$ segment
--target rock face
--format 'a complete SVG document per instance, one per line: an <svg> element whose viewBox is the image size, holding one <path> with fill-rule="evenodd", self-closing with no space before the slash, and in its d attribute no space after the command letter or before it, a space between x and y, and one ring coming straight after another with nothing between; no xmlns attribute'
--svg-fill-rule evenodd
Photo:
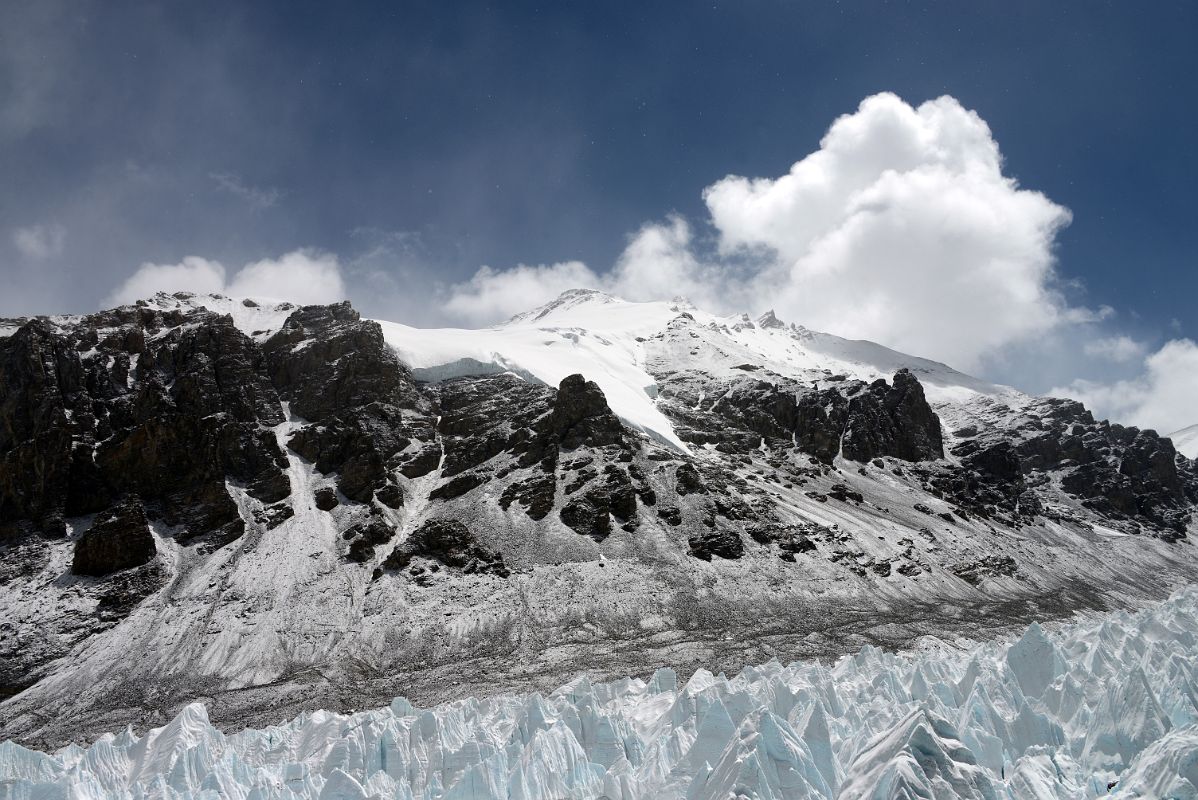
<svg viewBox="0 0 1198 800"><path fill-rule="evenodd" d="M0 537L38 530L51 536L62 527L61 518L103 511L125 496L139 497L150 514L182 529L180 539L203 536L216 545L237 537L245 530L236 505L224 486L227 479L238 482L252 498L267 504L285 499L289 492L284 457L267 428L282 421L277 394L264 374L261 351L227 318L200 309L187 315L132 306L82 318L67 329L43 319L31 320L0 343Z"/></svg>
<svg viewBox="0 0 1198 800"><path fill-rule="evenodd" d="M804 452L829 465L839 455L852 460L866 462L883 455L915 463L944 457L940 421L926 400L921 384L907 369L897 371L892 384L880 379L867 386L857 381L823 389L800 386L792 382L740 379L721 393L708 414L695 414L696 409L670 409L685 423L684 438L699 444L713 444L723 452L742 453L755 449L763 442L785 445L790 439Z"/></svg>
<svg viewBox="0 0 1198 800"><path fill-rule="evenodd" d="M294 312L279 331L263 344L266 367L281 399L289 403L290 412L309 423L291 436L287 446L313 463L323 474L338 473L338 489L347 497L363 504L376 499L394 509L403 503L403 492L391 476L396 457L425 431L410 430L404 411L426 409L408 370L385 345L378 324L363 320L346 302L330 306L305 307Z"/></svg>
<svg viewBox="0 0 1198 800"><path fill-rule="evenodd" d="M76 541L71 568L71 572L77 575L94 576L105 576L117 571L139 566L150 562L156 554L156 545L143 509L139 501L131 500L97 516L91 528Z"/></svg>
<svg viewBox="0 0 1198 800"><path fill-rule="evenodd" d="M891 386L883 380L876 381L866 389L855 394L849 400L846 425L842 437L842 450L845 458L865 462L881 456L888 456L909 462L928 461L944 457L940 421L927 402L921 384L906 368L895 373Z"/></svg>
<svg viewBox="0 0 1198 800"><path fill-rule="evenodd" d="M623 426L608 405L605 397L596 383L587 380L579 373L565 377L558 388L550 424L559 444L563 449L572 450L584 445L597 447L622 444L624 439Z"/></svg>
<svg viewBox="0 0 1198 800"><path fill-rule="evenodd" d="M1046 398L1035 401L1028 411L1035 416L1014 419L1016 428L1004 417L995 420L996 424L981 434L975 431L952 451L961 461L964 471L931 479L930 484L984 515L996 510L1036 515L1044 512L1044 505L1029 487L1043 486L1055 479L1063 491L1109 519L1124 520L1171 539L1185 534L1198 493L1198 477L1190 462L1177 454L1170 441L1153 432L1096 420L1079 402Z"/></svg>

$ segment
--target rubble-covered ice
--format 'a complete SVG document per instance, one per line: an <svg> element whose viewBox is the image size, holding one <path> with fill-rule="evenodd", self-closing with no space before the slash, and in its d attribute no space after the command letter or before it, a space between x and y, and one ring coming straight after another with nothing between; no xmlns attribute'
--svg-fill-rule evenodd
<svg viewBox="0 0 1198 800"><path fill-rule="evenodd" d="M1198 587L1138 613L1118 612L1074 622L1051 633L1034 624L1015 642L994 642L963 649L932 641L915 653L895 655L869 647L830 666L816 662L768 663L728 678L701 671L680 685L671 669L661 669L650 679L598 684L579 679L551 693L470 698L423 711L398 698L388 708L345 715L317 710L275 727L226 735L210 725L203 705L189 705L173 721L140 737L130 730L48 755L8 742L0 746L0 798L46 798L395 798L431 800L589 798L675 800L818 798L1198 798Z"/></svg>

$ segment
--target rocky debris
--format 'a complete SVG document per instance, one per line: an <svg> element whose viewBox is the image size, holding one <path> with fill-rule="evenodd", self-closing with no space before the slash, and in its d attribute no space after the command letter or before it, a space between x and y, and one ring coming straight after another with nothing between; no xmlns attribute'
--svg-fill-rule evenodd
<svg viewBox="0 0 1198 800"><path fill-rule="evenodd" d="M817 551L817 546L811 537L832 534L828 529L813 524L804 526L769 523L749 525L745 530L753 540L765 546L775 545L781 552L779 556L783 561L794 562L798 554Z"/></svg>
<svg viewBox="0 0 1198 800"><path fill-rule="evenodd" d="M670 505L665 505L657 507L657 516L671 526L679 526L682 522L682 517L680 509L676 506Z"/></svg>
<svg viewBox="0 0 1198 800"><path fill-rule="evenodd" d="M602 482L597 482L584 492L570 500L562 509L559 516L563 523L576 532L601 542L610 535L613 517L624 523L627 529L636 528L636 495L628 473L616 465L609 465L605 468Z"/></svg>
<svg viewBox="0 0 1198 800"><path fill-rule="evenodd" d="M441 446L436 443L428 443L416 447L401 457L399 471L404 476L411 479L422 477L434 471L440 464L443 452Z"/></svg>
<svg viewBox="0 0 1198 800"><path fill-rule="evenodd" d="M75 542L71 571L77 575L98 577L145 564L156 556L156 544L143 508L138 500L130 499L97 516L90 529Z"/></svg>
<svg viewBox="0 0 1198 800"><path fill-rule="evenodd" d="M447 500L459 497L486 483L490 477L484 473L472 472L455 476L439 486L430 493L430 499L441 500Z"/></svg>
<svg viewBox="0 0 1198 800"><path fill-rule="evenodd" d="M402 488L393 482L389 482L381 488L375 491L374 496L377 501L383 505L395 511L404 505L404 493Z"/></svg>
<svg viewBox="0 0 1198 800"><path fill-rule="evenodd" d="M394 536L395 532L391 525L380 517L372 515L346 529L341 537L350 543L345 557L349 560L358 563L363 563L372 559L378 547L390 541Z"/></svg>
<svg viewBox="0 0 1198 800"><path fill-rule="evenodd" d="M1042 502L1035 492L1028 490L1020 494L1017 500L1017 509L1019 513L1030 519L1034 519L1037 516L1044 514L1044 506Z"/></svg>
<svg viewBox="0 0 1198 800"><path fill-rule="evenodd" d="M847 502L851 501L855 503L860 504L864 502L864 497L861 493L851 489L843 483L836 483L827 491L827 496L842 502Z"/></svg>
<svg viewBox="0 0 1198 800"><path fill-rule="evenodd" d="M711 562L713 555L725 559L740 559L744 553L744 544L739 534L733 530L726 528L719 527L688 538L689 552L692 557Z"/></svg>
<svg viewBox="0 0 1198 800"><path fill-rule="evenodd" d="M1018 566L1012 557L995 555L981 558L974 561L958 564L952 567L950 571L971 585L978 586L985 578L1001 576L1018 576Z"/></svg>
<svg viewBox="0 0 1198 800"><path fill-rule="evenodd" d="M116 623L125 617L143 600L157 591L166 583L168 576L167 571L157 559L142 565L112 574L105 580L103 590L98 597L95 612L100 621L106 625Z"/></svg>
<svg viewBox="0 0 1198 800"><path fill-rule="evenodd" d="M294 509L289 503L280 503L278 504L264 506L254 512L254 518L257 523L263 526L267 529L272 529L294 516Z"/></svg>
<svg viewBox="0 0 1198 800"><path fill-rule="evenodd" d="M675 469L675 490L681 496L696 494L705 494L709 491L694 464L690 462L684 462Z"/></svg>
<svg viewBox="0 0 1198 800"><path fill-rule="evenodd" d="M506 488L500 498L500 506L506 511L513 502L519 502L524 508L527 515L534 520L540 520L547 516L554 506L555 496L555 481L552 474L539 473L531 475L523 480L512 483Z"/></svg>
<svg viewBox="0 0 1198 800"><path fill-rule="evenodd" d="M317 509L323 511L330 511L338 506L340 502L335 489L331 487L324 487L314 492L314 503Z"/></svg>
<svg viewBox="0 0 1198 800"><path fill-rule="evenodd" d="M504 563L502 555L483 547L469 529L461 521L450 519L432 519L425 522L389 555L382 564L383 569L400 570L409 567L415 558L431 559L445 566L459 570L467 574L491 574L506 578L510 574Z"/></svg>

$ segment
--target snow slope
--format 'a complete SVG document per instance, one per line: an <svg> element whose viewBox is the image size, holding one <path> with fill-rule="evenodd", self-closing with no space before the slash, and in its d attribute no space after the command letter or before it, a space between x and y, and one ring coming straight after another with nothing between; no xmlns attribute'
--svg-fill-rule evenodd
<svg viewBox="0 0 1198 800"><path fill-rule="evenodd" d="M48 755L8 742L0 746L0 794L8 798L63 797L279 798L449 800L588 798L675 800L857 798L1192 798L1198 795L1198 590L1192 587L1138 613L1116 612L1075 621L1050 634L1033 624L1018 641L957 647L929 638L917 652L895 655L870 646L829 666L818 662L766 663L729 678L700 670L681 686L673 670L660 668L650 679L593 684L581 677L551 693L470 698L423 710L398 697L389 707L347 715L318 711L269 728L225 734L210 725L203 704L192 704L165 726L137 735L132 729L104 736L87 748L73 745Z"/></svg>
<svg viewBox="0 0 1198 800"><path fill-rule="evenodd" d="M378 319L386 340L420 380L438 380L456 376L510 372L555 386L570 373L582 372L601 386L613 411L629 425L684 451L689 448L677 438L669 420L655 406L657 384L650 365L652 348L675 323L702 330L706 345L694 353L674 352L669 365L672 369L692 368L713 375L745 363L766 367L786 377L808 378L815 374L841 374L866 380L890 376L901 367L909 367L927 387L930 400L962 399L976 394L1015 394L1012 390L974 379L939 363L902 354L871 342L850 340L779 322L770 311L754 322L746 315L720 317L701 311L684 300L633 303L593 290L569 290L547 305L519 315L502 324L484 329L421 329Z"/></svg>
<svg viewBox="0 0 1198 800"><path fill-rule="evenodd" d="M1189 458L1194 459L1198 459L1198 423L1174 432L1167 437L1172 440L1177 451Z"/></svg>

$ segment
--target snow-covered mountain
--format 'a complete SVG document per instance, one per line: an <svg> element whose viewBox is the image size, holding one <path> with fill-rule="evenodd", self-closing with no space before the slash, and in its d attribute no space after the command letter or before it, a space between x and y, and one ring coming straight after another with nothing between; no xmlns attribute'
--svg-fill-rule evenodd
<svg viewBox="0 0 1198 800"><path fill-rule="evenodd" d="M1198 467L1153 433L1101 422L1073 401L1031 397L868 342L853 342L762 317L717 318L683 303L632 303L578 290L492 329L430 331L362 319L346 304L307 307L218 297L166 296L88 316L5 321L0 330L0 692L0 736L46 746L131 724L158 724L199 696L218 725L265 724L305 709L364 707L402 693L420 703L557 685L576 676L648 675L659 666L736 670L749 663L854 652L862 643L901 647L924 635L983 635L1042 618L1158 597L1193 578Z"/></svg>
<svg viewBox="0 0 1198 800"><path fill-rule="evenodd" d="M1178 452L1191 459L1198 459L1198 423L1174 432L1169 436Z"/></svg>
<svg viewBox="0 0 1198 800"><path fill-rule="evenodd" d="M836 374L866 381L889 377L900 368L909 368L917 375L933 399L963 398L978 393L1001 397L1014 391L979 381L939 363L908 356L870 342L848 340L781 323L770 311L754 322L748 315L720 317L701 311L685 300L633 303L593 290L572 290L540 308L518 315L502 325L484 329L420 329L380 320L384 336L418 380L436 381L458 376L510 372L554 387L569 374L580 372L600 386L613 410L627 425L685 451L689 449L674 433L672 422L656 403L659 390L654 374L664 369L690 369L718 378L744 377L744 365L758 365L791 380L814 381ZM664 349L672 322L702 333L703 341Z"/></svg>
<svg viewBox="0 0 1198 800"><path fill-rule="evenodd" d="M580 677L550 692L463 699L424 710L399 697L385 707L346 715L317 710L263 729L223 733L210 724L202 703L189 704L170 723L139 734L130 728L48 754L0 743L0 783L10 797L142 797L358 800L373 798L492 800L570 798L637 800L728 800L961 798L965 800L1075 800L1079 798L1189 798L1198 793L1198 704L1193 691L1193 665L1198 657L1198 593L1193 588L1135 614L1111 612L1046 632L1034 623L1019 639L961 647L933 640L901 656L869 646L832 664L771 661L728 677L700 669L683 682L667 667L649 677L597 684Z"/></svg>

